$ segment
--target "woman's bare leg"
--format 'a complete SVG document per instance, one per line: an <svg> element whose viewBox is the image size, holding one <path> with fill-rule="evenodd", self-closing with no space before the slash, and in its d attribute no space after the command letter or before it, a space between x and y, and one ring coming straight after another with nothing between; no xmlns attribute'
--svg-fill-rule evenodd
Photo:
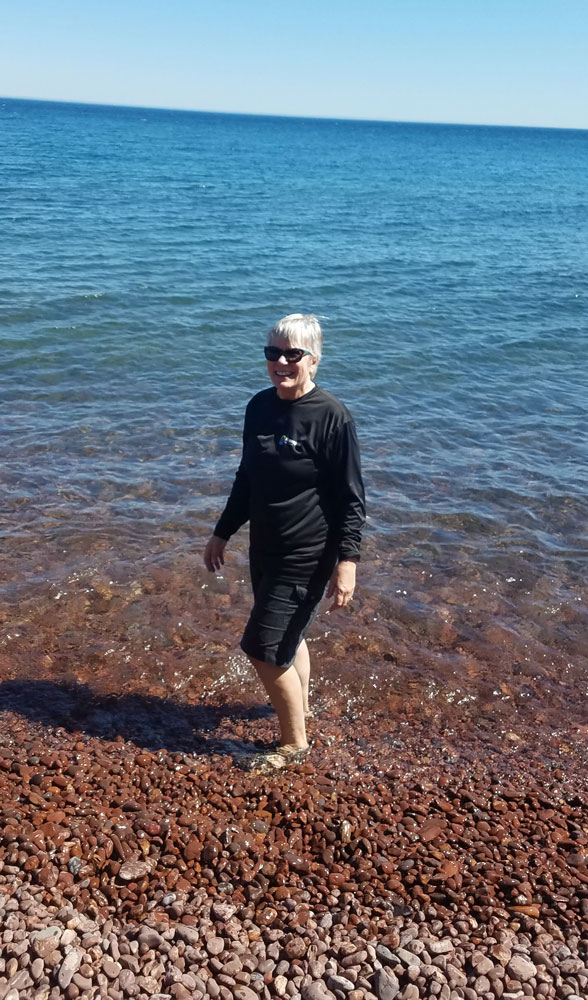
<svg viewBox="0 0 588 1000"><path fill-rule="evenodd" d="M299 646L294 660L293 665L299 677L302 690L303 705L303 709L305 716L309 716L309 691L310 669L310 661L308 648L305 640L303 639Z"/></svg>
<svg viewBox="0 0 588 1000"><path fill-rule="evenodd" d="M280 727L280 746L295 749L305 749L307 745L302 683L294 664L286 669L249 657L259 677L277 714Z"/></svg>

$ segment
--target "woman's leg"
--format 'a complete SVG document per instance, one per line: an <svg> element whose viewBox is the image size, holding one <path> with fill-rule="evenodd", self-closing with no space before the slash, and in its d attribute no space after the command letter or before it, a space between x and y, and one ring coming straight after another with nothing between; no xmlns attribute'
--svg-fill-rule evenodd
<svg viewBox="0 0 588 1000"><path fill-rule="evenodd" d="M309 653L306 641L303 639L298 648L293 664L300 680L303 702L303 710L306 717L309 713L309 691L310 669L310 662Z"/></svg>
<svg viewBox="0 0 588 1000"><path fill-rule="evenodd" d="M305 722L304 697L302 682L296 668L296 661L291 667L283 668L249 657L260 679L277 714L280 728L280 746L290 749L305 749L307 745Z"/></svg>

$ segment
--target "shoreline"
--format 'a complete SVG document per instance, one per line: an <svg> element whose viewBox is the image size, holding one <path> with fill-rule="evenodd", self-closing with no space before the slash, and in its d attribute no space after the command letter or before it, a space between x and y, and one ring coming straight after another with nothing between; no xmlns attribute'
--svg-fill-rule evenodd
<svg viewBox="0 0 588 1000"><path fill-rule="evenodd" d="M511 758L513 752L544 747L546 758L559 752L569 761L588 768L588 720L585 709L587 659L582 640L585 616L582 587L575 587L555 605L555 586L543 576L498 580L464 566L422 568L406 550L377 549L377 541L369 537L359 572L358 591L352 610L328 615L325 601L309 634L315 687L321 709L334 712L347 722L379 731L389 716L410 727L421 718L457 753L472 741ZM162 537L147 550L84 538L82 551L72 546L67 564L57 547L28 545L27 557L17 562L17 551L6 551L2 568L5 581L0 609L0 681L54 683L58 688L45 699L30 688L30 705L43 708L69 689L89 726L88 703L93 698L151 698L151 719L135 735L145 741L147 731L191 724L174 716L172 705L210 706L213 712L225 702L249 711L262 699L238 643L251 603L244 537L235 540L222 575L207 574L200 561L201 528L188 537ZM192 751L189 734L179 748ZM9 689L4 688L4 704L10 706ZM54 724L50 713L38 717ZM96 735L108 738L108 732L97 729Z"/></svg>
<svg viewBox="0 0 588 1000"><path fill-rule="evenodd" d="M419 1000L521 1000L525 997L582 998L588 985L588 796L586 786L586 729L576 677L517 654L518 638L499 617L496 595L490 594L483 630L459 618L459 583L434 580L435 603L427 603L426 586L406 594L375 585L389 570L368 551L364 586L353 613L319 617L310 638L313 660L313 744L308 761L269 778L237 767L246 747L274 739L276 722L235 643L250 602L243 545L235 545L222 576L205 575L197 554L170 544L146 554L137 567L109 548L84 554L84 572L62 570L50 581L32 581L1 609L4 639L0 655L0 919L4 966L0 965L0 1000L154 1000Z"/></svg>

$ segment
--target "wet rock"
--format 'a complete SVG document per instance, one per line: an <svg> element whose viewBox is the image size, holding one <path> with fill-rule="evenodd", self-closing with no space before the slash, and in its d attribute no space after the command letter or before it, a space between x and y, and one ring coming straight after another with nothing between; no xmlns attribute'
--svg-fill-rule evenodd
<svg viewBox="0 0 588 1000"><path fill-rule="evenodd" d="M184 850L184 857L186 861L191 861L200 857L202 849L202 846L198 838L192 836L189 840Z"/></svg>
<svg viewBox="0 0 588 1000"><path fill-rule="evenodd" d="M278 916L277 910L273 907L265 906L256 911L256 918L259 924L266 926L270 926L277 920Z"/></svg>
<svg viewBox="0 0 588 1000"><path fill-rule="evenodd" d="M157 732L195 740L198 694L189 693L169 725L160 725L156 702L150 702L141 726L159 749L139 749L141 704L135 701L127 721L119 715L108 739L36 726L25 740L21 717L12 716L10 742L0 743L0 837L0 996L14 976L25 972L33 982L20 993L43 1000L81 1000L107 993L114 1000L166 993L176 1000L235 1000L237 990L250 990L250 1000L388 1000L424 996L446 1000L479 1000L516 993L558 999L587 993L583 946L588 928L588 897L583 879L588 838L588 805L582 781L573 787L543 764L534 771L523 754L508 761L508 796L491 748L493 727L484 729L484 767L475 759L476 735L466 766L456 751L448 767L449 736L437 748L413 704L409 726L393 731L394 746L381 741L379 716L355 719L352 753L345 742L344 705L323 716L310 770L296 767L272 776L236 774L230 755L213 752L213 730L206 730L206 753L169 752ZM270 739L272 718L216 718L217 729ZM102 727L121 710L118 697L102 708ZM363 667L362 650L350 634L340 662L351 649ZM410 655L399 648L395 655L398 670ZM160 674L176 668L177 649ZM403 713L404 697L386 708ZM451 741L460 746L454 716ZM90 718L88 704L80 706L80 717ZM35 936L50 928L45 945ZM228 642L217 651L226 659ZM440 709L434 698L426 710ZM494 703L507 713L508 702Z"/></svg>
<svg viewBox="0 0 588 1000"><path fill-rule="evenodd" d="M424 822L419 832L420 839L425 843L428 843L441 835L447 826L445 819L438 817L432 817Z"/></svg>

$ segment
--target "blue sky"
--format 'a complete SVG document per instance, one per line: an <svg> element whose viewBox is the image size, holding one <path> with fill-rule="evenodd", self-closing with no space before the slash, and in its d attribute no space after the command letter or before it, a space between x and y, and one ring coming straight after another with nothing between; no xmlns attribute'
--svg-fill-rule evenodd
<svg viewBox="0 0 588 1000"><path fill-rule="evenodd" d="M252 113L588 128L588 0L337 0L151 0L5 0L0 7L0 94L4 96Z"/></svg>

